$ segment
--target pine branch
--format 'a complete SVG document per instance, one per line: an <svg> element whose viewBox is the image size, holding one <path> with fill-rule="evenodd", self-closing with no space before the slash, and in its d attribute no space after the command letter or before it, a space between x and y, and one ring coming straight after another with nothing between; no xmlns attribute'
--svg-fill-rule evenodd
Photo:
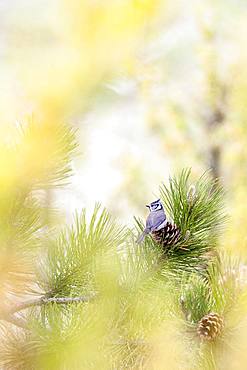
<svg viewBox="0 0 247 370"><path fill-rule="evenodd" d="M86 210L82 211L81 215L76 215L75 220L75 225L61 233L59 237L49 249L46 259L41 262L38 272L38 283L41 289L46 292L51 292L51 296L81 296L98 289L93 284L96 268L96 261L111 251L111 253L115 253L118 247L125 239L126 233L125 228L118 226L112 219L106 209L100 210L100 205L96 204L91 220L88 223L86 219Z"/></svg>
<svg viewBox="0 0 247 370"><path fill-rule="evenodd" d="M32 307L45 305L50 303L63 304L80 303L87 302L91 301L94 297L94 295L90 296L70 297L52 297L48 298L46 297L42 297L35 299L31 299L22 303L19 303L9 310L9 313L12 314Z"/></svg>
<svg viewBox="0 0 247 370"><path fill-rule="evenodd" d="M172 255L184 254L183 250L188 251L193 254L204 253L209 250L214 246L219 232L223 225L226 217L224 211L224 203L223 205L224 192L222 187L217 181L210 178L207 173L203 174L192 187L189 183L191 170L183 170L179 176L170 179L169 186L163 185L160 189L161 195L166 211L181 232L181 238L171 251Z"/></svg>
<svg viewBox="0 0 247 370"><path fill-rule="evenodd" d="M170 271L174 271L176 276L178 271L198 272L201 275L205 275L207 269L210 262L218 256L215 250L217 243L217 238L226 218L224 211L224 191L221 185L217 181L212 179L206 171L193 185L190 182L191 169L184 169L179 175L171 178L168 185L163 184L160 188L160 197L163 203L166 215L168 220L171 224L170 235L174 237L171 230L178 230L179 234L170 243L166 243L169 239L169 234L167 230L161 230L157 240L153 237L147 237L145 243L148 243L149 248L159 247L163 255ZM137 227L141 230L145 229L141 221L136 219Z"/></svg>
<svg viewBox="0 0 247 370"><path fill-rule="evenodd" d="M27 309L52 303L64 305L75 303L85 303L90 301L94 299L95 295L90 296L68 297L42 297L28 300L24 302L16 304L15 306L9 309L6 309L0 313L0 320L3 320L23 329L28 330L28 323L25 318L15 315L20 312Z"/></svg>

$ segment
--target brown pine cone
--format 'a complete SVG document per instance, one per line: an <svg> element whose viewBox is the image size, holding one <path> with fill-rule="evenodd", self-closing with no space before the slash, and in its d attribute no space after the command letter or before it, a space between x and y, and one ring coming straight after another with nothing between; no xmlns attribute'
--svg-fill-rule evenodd
<svg viewBox="0 0 247 370"><path fill-rule="evenodd" d="M178 240L180 236L180 231L176 225L169 222L167 222L166 226L160 230L152 232L151 234L154 240L163 247L174 245Z"/></svg>
<svg viewBox="0 0 247 370"><path fill-rule="evenodd" d="M199 321L197 328L197 333L201 339L208 340L212 340L219 336L222 331L223 327L223 320L222 318L219 314L215 313L210 313L206 315Z"/></svg>

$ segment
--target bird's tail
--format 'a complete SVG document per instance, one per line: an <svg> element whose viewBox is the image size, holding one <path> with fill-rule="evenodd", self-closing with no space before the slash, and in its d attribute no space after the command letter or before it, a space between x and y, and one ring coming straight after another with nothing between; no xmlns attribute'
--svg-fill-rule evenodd
<svg viewBox="0 0 247 370"><path fill-rule="evenodd" d="M145 238L146 234L147 236L147 232L145 229L141 235L140 235L136 241L137 245L138 244L142 243Z"/></svg>

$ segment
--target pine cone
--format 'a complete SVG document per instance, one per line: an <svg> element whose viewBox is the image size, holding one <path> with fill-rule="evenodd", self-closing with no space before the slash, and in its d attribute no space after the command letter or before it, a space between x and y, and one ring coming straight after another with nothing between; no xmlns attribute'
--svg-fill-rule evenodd
<svg viewBox="0 0 247 370"><path fill-rule="evenodd" d="M163 247L174 245L178 240L180 236L180 231L176 225L169 222L167 222L166 226L163 228L157 231L152 232L151 234L154 240Z"/></svg>
<svg viewBox="0 0 247 370"><path fill-rule="evenodd" d="M212 340L219 336L223 328L223 320L221 316L219 314L215 313L210 313L206 315L199 321L197 329L197 333L201 339L208 340Z"/></svg>

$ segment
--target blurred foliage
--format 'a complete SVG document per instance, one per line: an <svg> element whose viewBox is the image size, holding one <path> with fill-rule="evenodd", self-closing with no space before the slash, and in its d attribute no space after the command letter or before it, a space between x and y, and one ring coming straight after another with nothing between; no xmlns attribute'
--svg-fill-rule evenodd
<svg viewBox="0 0 247 370"><path fill-rule="evenodd" d="M246 175L246 56L243 46L245 42L247 9L243 1L174 2L155 0L69 0L52 2L15 2L15 12L7 10L3 28L5 32L2 67L6 77L2 86L11 85L11 93L0 92L2 96L0 154L0 297L0 368L5 369L200 369L245 369L246 317L246 265L217 251L218 233L224 219L222 211L223 186L228 190L227 204L230 215L229 226L221 241L222 246L243 254L246 259L245 211ZM102 85L123 77L134 81L138 103L144 106L146 147L140 147L139 160L132 160L133 153L125 152L127 160L122 159L121 166L127 174L120 188L121 198L130 199L130 205L141 204L148 191L147 183L156 182L157 174L166 176L162 155L175 167L191 166L196 175L211 166L213 179L203 176L195 184L195 194L189 187L189 171L185 171L160 188L162 199L169 215L181 230L182 240L167 254L149 237L141 247L135 244L137 231L120 226L98 203L89 218L85 210L76 214L71 226L61 227L53 196L56 191L69 183L74 167L73 159L78 154L77 133L74 126L63 122L75 121L95 103L94 98L105 90ZM223 334L212 343L201 342L195 332L199 320L213 310L224 318ZM142 138L138 133L134 145L138 145ZM117 203L119 196L118 192L111 197ZM137 225L139 229L144 226L139 219ZM114 208L121 209L121 201ZM127 206L128 212L132 215L132 208ZM219 175L220 185L215 180Z"/></svg>
<svg viewBox="0 0 247 370"><path fill-rule="evenodd" d="M17 90L21 91L23 102L34 108L36 112L44 116L48 115L59 119L76 110L83 111L89 104L89 98L102 81L112 76L116 70L126 69L130 63L139 41L144 37L145 28L152 23L152 19L163 4L160 0L111 0L104 2L95 0L71 1L64 0L51 4L44 2L44 13L40 15L40 19L32 13L42 5L42 1L30 8L29 1L24 4L16 4L16 11L20 11L19 16L15 13L7 14L7 26L11 26L6 34L10 42L6 47L12 73L14 72L18 80ZM13 43L13 38L18 44L18 51ZM9 101L8 109L13 101ZM40 24L43 18L44 24Z"/></svg>
<svg viewBox="0 0 247 370"><path fill-rule="evenodd" d="M246 258L245 213L245 191L247 182L245 169L247 164L246 147L246 111L245 107L246 87L246 57L245 46L247 9L245 3L241 1L221 1L213 2L209 0L202 3L193 1L188 4L177 2L167 2L168 21L162 29L166 36L161 33L159 38L150 45L136 61L136 69L133 78L137 83L139 94L146 110L146 118L150 136L156 138L156 146L160 145L163 149L163 155L168 156L172 167L180 168L192 166L194 173L198 174L211 167L213 177L220 177L229 194L228 204L230 216L230 226L226 235L221 243L234 253L240 254ZM144 167L140 161L140 168Z"/></svg>

